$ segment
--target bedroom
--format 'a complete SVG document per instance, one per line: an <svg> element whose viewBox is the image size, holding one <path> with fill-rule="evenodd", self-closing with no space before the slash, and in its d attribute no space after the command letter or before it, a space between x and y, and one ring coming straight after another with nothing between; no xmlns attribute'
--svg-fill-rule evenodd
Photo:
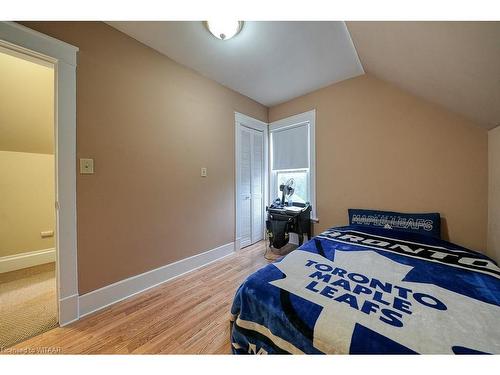
<svg viewBox="0 0 500 375"><path fill-rule="evenodd" d="M366 319L376 321L371 330L385 333L382 317L392 316L398 322L417 322L421 312L433 317L441 310L426 305L461 306L461 299L446 300L457 287L437 282L443 273L457 274L469 285L468 275L491 289L486 297L474 288L469 306L481 306L476 318L465 322L474 339L444 348L429 337L407 342L413 334L389 336L408 351L440 354L470 350L498 353L498 310L490 309L498 299L497 262L499 258L498 173L500 30L499 22L244 21L235 37L219 40L202 21L160 22L100 21L26 21L0 24L0 40L57 59L59 101L56 109L60 123L56 155L58 170L58 294L60 327L3 349L8 353L27 348L57 347L63 353L174 353L178 354L287 351L314 352L371 352L357 342L344 339L349 329L380 344L375 352L397 353L395 346L383 346L372 334L353 327ZM239 285L265 265L270 274L261 274L268 288L284 294L296 310L312 310L298 321L309 335L316 321L323 330L317 337L335 337L335 341L311 345L285 340L281 328L265 326L273 333L258 341L249 340L248 330L263 335L255 318L230 325L231 307L238 320L237 300L247 298L246 294L235 295ZM274 275L309 271L299 256L310 252L320 267L305 275L312 294L304 296L291 285L279 285ZM334 324L316 311L339 307L357 310L358 323ZM285 202L298 209L312 208L300 224L277 200L286 189ZM438 293L407 268L423 263ZM350 246L358 250L351 259L331 251ZM325 273L334 265L343 271L326 281ZM314 307L296 302L298 298L315 300ZM381 212L348 212L349 208L377 210ZM294 345L276 347L275 338ZM364 234L329 231L331 227ZM425 234L428 222L437 233ZM293 194L287 183L293 175ZM461 323L463 315L449 315ZM301 241L306 251L295 250ZM322 250L327 262L317 259Z"/></svg>

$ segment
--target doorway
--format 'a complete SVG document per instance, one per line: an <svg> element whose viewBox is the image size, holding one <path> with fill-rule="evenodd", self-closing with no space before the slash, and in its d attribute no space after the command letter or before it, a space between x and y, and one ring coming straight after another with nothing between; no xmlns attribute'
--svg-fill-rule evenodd
<svg viewBox="0 0 500 375"><path fill-rule="evenodd" d="M54 93L54 119L53 123L54 131L54 167L55 181L54 186L56 215L55 220L54 240L56 261L55 266L57 313L56 317L59 326L63 326L79 319L78 298L76 220L76 69L78 48L69 44L23 26L14 22L2 21L0 25L0 46L12 54L18 54L27 59L34 58L53 65L54 73L54 79L53 83ZM31 108L27 105L26 112Z"/></svg>
<svg viewBox="0 0 500 375"><path fill-rule="evenodd" d="M268 154L267 149L268 135L267 124L242 114L235 113L236 135L235 159L236 163L236 237L237 247L242 248L246 247L264 239L265 223L265 208L267 204L267 162Z"/></svg>
<svg viewBox="0 0 500 375"><path fill-rule="evenodd" d="M50 62L18 52L0 46L0 143L0 170L2 177L0 184L0 276L0 347L7 347L55 327L58 323L56 273L55 159L55 66Z"/></svg>

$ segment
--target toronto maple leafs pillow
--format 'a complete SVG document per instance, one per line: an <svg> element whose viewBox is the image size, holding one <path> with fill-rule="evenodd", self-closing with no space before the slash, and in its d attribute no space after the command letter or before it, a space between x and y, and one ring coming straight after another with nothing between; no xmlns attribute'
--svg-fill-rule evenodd
<svg viewBox="0 0 500 375"><path fill-rule="evenodd" d="M441 221L439 213L404 213L388 211L382 211L362 209L348 209L349 221L350 225L354 225L376 227L400 231L411 232L425 235L429 235L436 238L440 238L440 225Z"/></svg>

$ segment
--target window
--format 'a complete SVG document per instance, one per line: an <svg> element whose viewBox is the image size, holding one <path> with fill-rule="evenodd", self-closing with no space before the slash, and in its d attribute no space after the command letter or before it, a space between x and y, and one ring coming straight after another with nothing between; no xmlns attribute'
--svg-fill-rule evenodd
<svg viewBox="0 0 500 375"><path fill-rule="evenodd" d="M308 177L309 173L309 169L304 169L300 170L280 170L276 171L276 182L275 191L280 195L279 187L281 184L285 184L290 178L293 178L295 182L295 186L294 193L289 199L294 202L304 203L309 201L309 193L308 195L309 188Z"/></svg>
<svg viewBox="0 0 500 375"><path fill-rule="evenodd" d="M312 205L312 217L316 219L315 184L314 134L315 110L290 117L270 124L270 186L271 202L282 195L278 187L285 183L292 177L295 182L295 189L294 194L289 198L293 202L303 203L308 202Z"/></svg>

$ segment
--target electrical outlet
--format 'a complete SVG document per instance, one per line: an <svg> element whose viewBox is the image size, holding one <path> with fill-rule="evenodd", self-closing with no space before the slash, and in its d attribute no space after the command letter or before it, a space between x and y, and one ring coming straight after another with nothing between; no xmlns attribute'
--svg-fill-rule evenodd
<svg viewBox="0 0 500 375"><path fill-rule="evenodd" d="M206 167L202 167L201 170L201 177L207 177L207 169Z"/></svg>
<svg viewBox="0 0 500 375"><path fill-rule="evenodd" d="M40 234L42 238L46 238L53 237L54 235L54 231L52 230L48 231L42 231Z"/></svg>

